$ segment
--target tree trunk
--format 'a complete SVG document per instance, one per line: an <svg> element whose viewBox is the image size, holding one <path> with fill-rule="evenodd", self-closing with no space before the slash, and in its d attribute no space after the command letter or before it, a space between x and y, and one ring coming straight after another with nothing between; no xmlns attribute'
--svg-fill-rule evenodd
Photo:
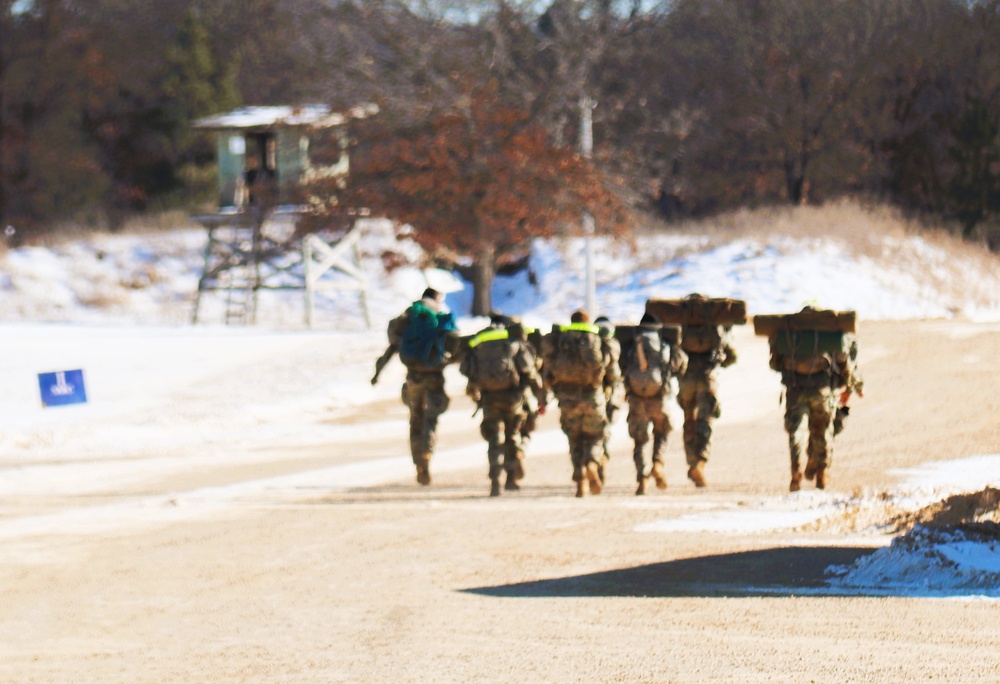
<svg viewBox="0 0 1000 684"><path fill-rule="evenodd" d="M492 302L491 293L495 272L495 247L491 244L487 244L480 249L472 269L473 281L473 291L472 314L478 316L488 316L492 311Z"/></svg>
<svg viewBox="0 0 1000 684"><path fill-rule="evenodd" d="M786 156L784 166L786 190L790 204L794 205L798 205L802 204L804 199L805 177L808 160L808 156L804 154L796 158L792 159Z"/></svg>

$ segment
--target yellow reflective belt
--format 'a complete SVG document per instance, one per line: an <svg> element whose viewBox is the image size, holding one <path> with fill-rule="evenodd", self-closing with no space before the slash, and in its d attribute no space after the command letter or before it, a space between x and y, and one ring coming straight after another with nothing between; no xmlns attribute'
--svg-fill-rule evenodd
<svg viewBox="0 0 1000 684"><path fill-rule="evenodd" d="M560 326L560 331L581 331L590 333L595 335L600 333L600 327L594 324L580 322L582 323L573 323L564 326Z"/></svg>
<svg viewBox="0 0 1000 684"><path fill-rule="evenodd" d="M469 348L474 348L481 343L494 340L507 339L509 336L509 332L505 329L498 328L484 331L476 335L469 343Z"/></svg>

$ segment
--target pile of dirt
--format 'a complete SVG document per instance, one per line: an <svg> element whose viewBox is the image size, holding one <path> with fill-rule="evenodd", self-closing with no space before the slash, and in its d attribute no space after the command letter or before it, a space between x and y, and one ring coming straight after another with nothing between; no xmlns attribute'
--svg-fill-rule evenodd
<svg viewBox="0 0 1000 684"><path fill-rule="evenodd" d="M978 535L1000 538L1000 489L988 487L980 491L954 495L915 511L907 508L907 500L889 492L865 493L857 492L850 498L840 503L838 512L797 528L804 532L817 532L841 534L904 534L918 527L947 530L965 530Z"/></svg>
<svg viewBox="0 0 1000 684"><path fill-rule="evenodd" d="M930 528L941 528L960 529L990 534L999 539L1000 523L1000 489L988 487L980 491L954 495L914 512L899 514L891 522L893 529L897 532L904 532L918 525Z"/></svg>
<svg viewBox="0 0 1000 684"><path fill-rule="evenodd" d="M971 595L1000 597L1000 489L987 488L978 492L954 495L914 512L897 514L889 525L898 533L889 546L881 548L847 566L832 566L826 571L831 587L852 591L863 590L882 595L896 594L938 596Z"/></svg>

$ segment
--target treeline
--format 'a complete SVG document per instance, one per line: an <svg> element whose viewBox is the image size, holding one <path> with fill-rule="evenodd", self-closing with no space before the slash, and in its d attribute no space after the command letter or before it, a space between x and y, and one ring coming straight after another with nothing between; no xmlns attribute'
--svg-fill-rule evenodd
<svg viewBox="0 0 1000 684"><path fill-rule="evenodd" d="M382 0L129 0L0 0L0 221L26 235L70 219L114 227L131 214L169 207L192 207L213 194L212 144L189 127L195 118L245 104L329 103L344 107L377 101L384 124L408 129L443 112L469 110L469 99L484 91L546 133L555 148L579 146L581 98L593 99L594 163L625 204L670 218L700 216L741 206L818 203L847 195L877 198L957 224L968 238L984 237L1000 211L1000 0L554 0L546 6L524 0L466 2Z"/></svg>

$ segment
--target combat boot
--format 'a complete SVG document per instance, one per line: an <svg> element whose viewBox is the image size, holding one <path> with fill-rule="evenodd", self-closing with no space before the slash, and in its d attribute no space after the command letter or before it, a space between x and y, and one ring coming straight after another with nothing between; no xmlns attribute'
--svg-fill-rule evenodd
<svg viewBox="0 0 1000 684"><path fill-rule="evenodd" d="M513 470L508 472L508 478L507 483L511 485L511 474L514 481L523 479L525 475L524 462L523 456L518 456L514 464Z"/></svg>
<svg viewBox="0 0 1000 684"><path fill-rule="evenodd" d="M416 465L416 480L420 485L427 486L431 484L431 477L429 471L428 463L424 462Z"/></svg>
<svg viewBox="0 0 1000 684"><path fill-rule="evenodd" d="M508 471L507 474L505 483L504 488L507 491L519 491L520 487L516 480L519 479L514 471Z"/></svg>
<svg viewBox="0 0 1000 684"><path fill-rule="evenodd" d="M646 494L646 484L647 480L644 476L640 476L637 481L637 488L635 492L636 496L641 496Z"/></svg>
<svg viewBox="0 0 1000 684"><path fill-rule="evenodd" d="M587 465L586 476L589 483L589 488L592 494L597 495L601 493L602 489L602 483L600 477L599 467L597 463L591 462Z"/></svg>
<svg viewBox="0 0 1000 684"><path fill-rule="evenodd" d="M427 486L431 483L431 479L429 471L426 466L417 466L416 480L420 485Z"/></svg>
<svg viewBox="0 0 1000 684"><path fill-rule="evenodd" d="M700 460L693 466L688 469L687 477L699 488L704 488L707 484L703 472L704 460Z"/></svg>
<svg viewBox="0 0 1000 684"><path fill-rule="evenodd" d="M581 498L585 496L587 492L587 484L586 480L580 480L576 482L576 489L575 498Z"/></svg>
<svg viewBox="0 0 1000 684"><path fill-rule="evenodd" d="M655 461L652 466L651 473L657 488L663 490L667 489L667 483L663 469L663 465L660 461Z"/></svg>
<svg viewBox="0 0 1000 684"><path fill-rule="evenodd" d="M416 469L416 479L419 484L426 486L430 484L431 480L429 469L430 454L425 454L414 458L414 462Z"/></svg>
<svg viewBox="0 0 1000 684"><path fill-rule="evenodd" d="M500 496L501 492L500 482L498 477L496 477L491 479L490 497L496 497Z"/></svg>
<svg viewBox="0 0 1000 684"><path fill-rule="evenodd" d="M815 474L816 484L817 489L825 489L827 482L827 475L825 467L821 467L817 469Z"/></svg>
<svg viewBox="0 0 1000 684"><path fill-rule="evenodd" d="M801 487L802 473L796 470L792 472L791 481L789 487L789 492L794 492L799 491Z"/></svg>

